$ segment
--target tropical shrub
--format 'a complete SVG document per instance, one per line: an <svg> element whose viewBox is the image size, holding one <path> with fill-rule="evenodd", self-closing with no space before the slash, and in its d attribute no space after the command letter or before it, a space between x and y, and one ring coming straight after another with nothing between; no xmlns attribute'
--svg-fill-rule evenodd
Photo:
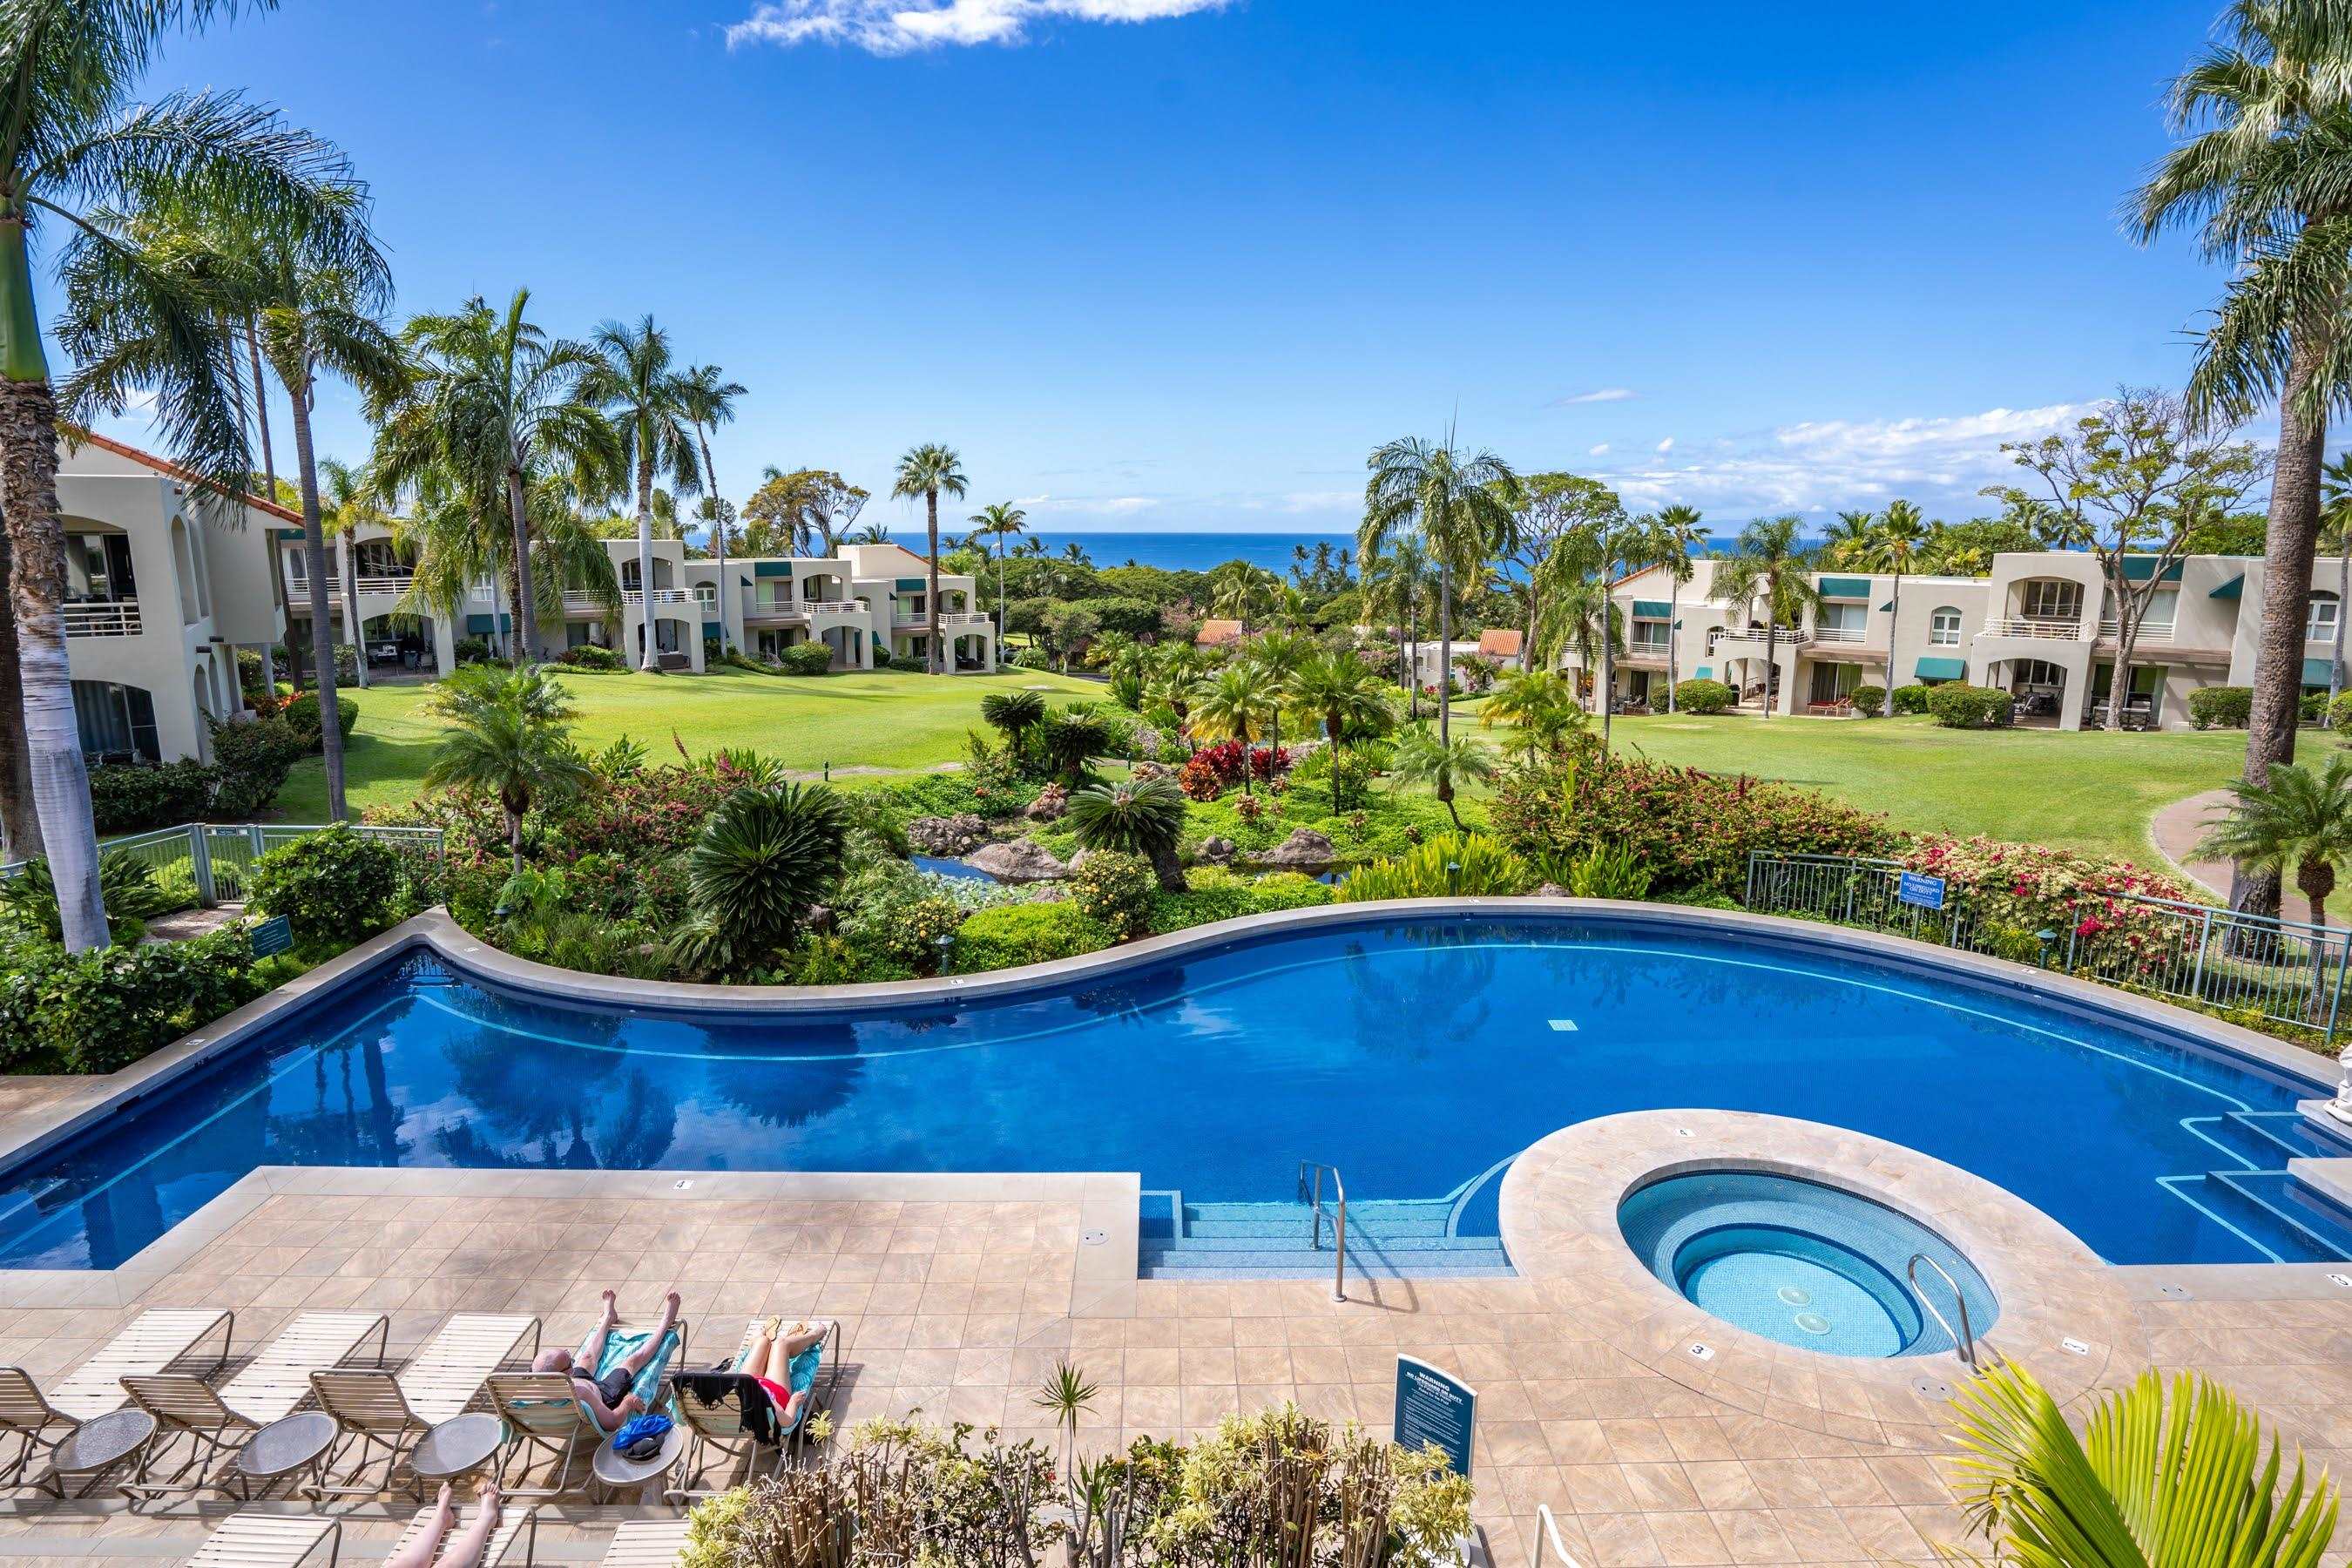
<svg viewBox="0 0 2352 1568"><path fill-rule="evenodd" d="M102 851L99 862L100 891L113 941L123 941L125 922L140 922L194 904L192 880L184 902L160 886L152 867L125 850ZM0 913L24 930L51 942L61 941L62 928L51 868L46 857L32 858L15 876L0 882Z"/></svg>
<svg viewBox="0 0 2352 1568"><path fill-rule="evenodd" d="M1895 688L1893 693L1893 701L1895 712L1904 715L1918 715L1927 713L1931 687L1916 682Z"/></svg>
<svg viewBox="0 0 2352 1568"><path fill-rule="evenodd" d="M223 821L251 820L274 800L292 768L315 745L315 732L308 739L283 719L264 717L238 724L216 721L210 726L212 746L210 819Z"/></svg>
<svg viewBox="0 0 2352 1568"><path fill-rule="evenodd" d="M1292 756L1286 748L1263 744L1246 747L1240 740L1229 740L1200 749L1187 763L1197 763L1213 775L1223 787L1234 787L1242 784L1245 755L1250 777L1258 782L1266 782L1289 771Z"/></svg>
<svg viewBox="0 0 2352 1568"><path fill-rule="evenodd" d="M1025 669L1050 671L1054 666L1051 658L1041 649L1034 647L1026 647L1015 652L1009 662L1013 667Z"/></svg>
<svg viewBox="0 0 2352 1568"><path fill-rule="evenodd" d="M1081 955L1115 945L1113 933L1069 901L1007 905L983 910L964 919L949 958L954 973L971 973Z"/></svg>
<svg viewBox="0 0 2352 1568"><path fill-rule="evenodd" d="M1076 784L1085 773L1092 759L1113 752L1111 731L1102 715L1089 709L1072 707L1047 715L1037 726L1040 748L1049 770L1066 784Z"/></svg>
<svg viewBox="0 0 2352 1568"><path fill-rule="evenodd" d="M1143 705L1147 688L1143 678L1139 673L1129 670L1112 675L1107 689L1111 700L1122 708L1133 711L1139 711Z"/></svg>
<svg viewBox="0 0 2352 1568"><path fill-rule="evenodd" d="M628 667L619 651L592 644L582 644L567 647L558 658L558 662L570 668L596 672L616 672L625 670Z"/></svg>
<svg viewBox="0 0 2352 1568"><path fill-rule="evenodd" d="M1535 884L1534 873L1527 861L1490 835L1470 833L1441 835L1404 855L1355 869L1339 886L1337 896L1340 902L1457 896L1511 896L1525 893Z"/></svg>
<svg viewBox="0 0 2352 1568"><path fill-rule="evenodd" d="M322 746L320 697L314 688L295 694L282 706L276 716L288 725L302 743L306 752L317 752ZM336 694L338 726L342 737L347 740L353 731L359 713L359 706L351 690L339 689Z"/></svg>
<svg viewBox="0 0 2352 1568"><path fill-rule="evenodd" d="M1151 921L1156 879L1148 861L1137 855L1110 850L1088 850L1067 883L1072 902L1087 917L1102 925L1122 942L1145 934Z"/></svg>
<svg viewBox="0 0 2352 1568"><path fill-rule="evenodd" d="M776 655L776 662L788 676L814 677L827 675L832 668L833 652L829 646L820 641L804 641L785 647Z"/></svg>
<svg viewBox="0 0 2352 1568"><path fill-rule="evenodd" d="M1043 693L1024 689L991 692L981 699L980 710L983 721L1004 736L1006 751L1017 760L1024 749L1024 740L1046 717L1047 708Z"/></svg>
<svg viewBox="0 0 2352 1568"><path fill-rule="evenodd" d="M1065 822L1078 844L1089 850L1111 850L1141 856L1153 866L1162 890L1180 893L1185 887L1184 875L1175 851L1184 828L1186 809L1184 794L1167 779L1129 780L1114 784L1091 786L1072 792Z"/></svg>
<svg viewBox="0 0 2352 1568"><path fill-rule="evenodd" d="M488 639L479 637L463 637L453 641L453 658L458 666L488 662L491 658Z"/></svg>
<svg viewBox="0 0 2352 1568"><path fill-rule="evenodd" d="M1189 758L1176 774L1176 781L1183 795L1190 800L1205 803L1216 801L1223 792L1225 784L1213 766L1202 761L1198 752Z"/></svg>
<svg viewBox="0 0 2352 1568"><path fill-rule="evenodd" d="M1651 868L1638 859L1628 846L1618 844L1594 847L1568 868L1565 884L1573 897L1602 899L1641 900L1648 893L1653 878Z"/></svg>
<svg viewBox="0 0 2352 1568"><path fill-rule="evenodd" d="M2131 897L2189 901L2192 890L2176 879L2120 860L2103 860L2060 848L1930 835L1913 843L1898 856L1908 868L1946 879L1946 910L1967 912L1979 928L2001 927L2057 932L2057 956L2063 960L2071 940L2077 965L2095 964L2102 973L2126 979L2169 973L2194 944L2195 930L2158 908L2131 901Z"/></svg>
<svg viewBox="0 0 2352 1568"><path fill-rule="evenodd" d="M2352 689L2338 694L2329 705L2326 717L2328 727L2339 735L2352 736Z"/></svg>
<svg viewBox="0 0 2352 1568"><path fill-rule="evenodd" d="M6 952L0 965L0 1068L46 1067L80 1073L105 1073L119 1069L244 1005L267 987L252 959L249 932L240 924L184 942L121 944L73 955L47 942L20 942Z"/></svg>
<svg viewBox="0 0 2352 1568"><path fill-rule="evenodd" d="M89 780L96 831L102 835L131 833L203 820L210 810L217 775L215 769L192 758L163 764L137 763L100 765L89 768Z"/></svg>
<svg viewBox="0 0 2352 1568"><path fill-rule="evenodd" d="M1882 685L1864 684L1855 687L1850 694L1851 710L1855 715L1866 718L1876 718L1884 713L1886 701L1886 689Z"/></svg>
<svg viewBox="0 0 2352 1568"><path fill-rule="evenodd" d="M1726 710L1733 705L1733 692L1727 684L1709 679L1694 679L1681 681L1674 688L1674 704L1678 710L1700 714L1716 714Z"/></svg>
<svg viewBox="0 0 2352 1568"><path fill-rule="evenodd" d="M355 833L347 824L338 824L263 855L254 865L248 879L248 902L255 910L288 918L298 949L311 953L340 952L388 927L404 884L400 858L388 845Z"/></svg>
<svg viewBox="0 0 2352 1568"><path fill-rule="evenodd" d="M2220 686L2196 689L2189 695L2189 710L2193 728L2200 730L2216 727L2244 728L2250 723L2252 695L2251 687Z"/></svg>
<svg viewBox="0 0 2352 1568"><path fill-rule="evenodd" d="M1927 712L1940 727L1967 730L2006 726L2010 721L2015 700L2010 692L1953 681L1936 686L1927 696Z"/></svg>
<svg viewBox="0 0 2352 1568"><path fill-rule="evenodd" d="M840 879L851 822L836 794L827 787L787 783L771 787L743 787L728 795L709 816L687 856L688 920L672 938L672 952L684 967L708 973L736 970L766 961L779 949L789 945L797 924L808 908L827 895Z"/></svg>
<svg viewBox="0 0 2352 1568"><path fill-rule="evenodd" d="M1202 868L1190 873L1190 888L1183 893L1159 893L1153 900L1150 928L1158 934L1230 919L1297 908L1316 907L1332 902L1336 895L1333 887L1296 871L1251 878L1224 869Z"/></svg>

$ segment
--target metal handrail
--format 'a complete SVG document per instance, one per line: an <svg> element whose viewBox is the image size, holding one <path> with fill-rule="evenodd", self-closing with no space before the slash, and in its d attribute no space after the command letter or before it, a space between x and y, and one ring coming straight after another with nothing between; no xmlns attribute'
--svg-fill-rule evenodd
<svg viewBox="0 0 2352 1568"><path fill-rule="evenodd" d="M1906 1276L1912 1292L1920 1304L1955 1342L1959 1356L1973 1373L1981 1371L1976 1353L1969 1314L1964 1294L1952 1276L1937 1261L1924 1253L1914 1253L1906 1266ZM1916 1278L1916 1269L1924 1262L1942 1279L1954 1296L1960 1320L1960 1330L1956 1333L1949 1322L1925 1294Z"/></svg>
<svg viewBox="0 0 2352 1568"><path fill-rule="evenodd" d="M1337 1257L1333 1300L1345 1302L1347 1201L1343 1180L1336 1166L1303 1160L1299 1162L1298 1188L1301 1201L1309 1201L1310 1172L1312 1175L1311 1248L1319 1250L1323 1211L1321 1193L1323 1173L1329 1173L1338 1200L1334 1230Z"/></svg>
<svg viewBox="0 0 2352 1568"><path fill-rule="evenodd" d="M1563 1568L1582 1568L1581 1564L1568 1551L1559 1532L1556 1519L1548 1504L1538 1504L1538 1539L1530 1555L1540 1563L1544 1550L1547 1546Z"/></svg>

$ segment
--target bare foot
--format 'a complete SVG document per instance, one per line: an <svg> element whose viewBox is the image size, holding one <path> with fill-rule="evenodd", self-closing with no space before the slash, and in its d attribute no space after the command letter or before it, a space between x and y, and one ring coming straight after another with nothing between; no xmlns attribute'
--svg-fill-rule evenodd
<svg viewBox="0 0 2352 1568"><path fill-rule="evenodd" d="M664 1300L666 1314L673 1318L678 1314L682 1307L682 1294L674 1289L666 1293Z"/></svg>
<svg viewBox="0 0 2352 1568"><path fill-rule="evenodd" d="M478 1497L478 1504L482 1517L489 1521L494 1529L501 1514L502 1501L499 1489L494 1481L486 1480L482 1483Z"/></svg>
<svg viewBox="0 0 2352 1568"><path fill-rule="evenodd" d="M457 1512L452 1484L445 1480L440 1486L436 1501L435 1527L437 1533L446 1531L454 1520Z"/></svg>
<svg viewBox="0 0 2352 1568"><path fill-rule="evenodd" d="M616 1300L617 1291L609 1288L600 1294L604 1309L605 1328L616 1326L620 1320Z"/></svg>

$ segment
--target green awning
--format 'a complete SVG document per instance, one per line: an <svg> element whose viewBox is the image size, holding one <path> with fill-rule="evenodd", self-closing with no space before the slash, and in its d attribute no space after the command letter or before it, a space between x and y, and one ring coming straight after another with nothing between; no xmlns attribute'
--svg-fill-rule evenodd
<svg viewBox="0 0 2352 1568"><path fill-rule="evenodd" d="M488 636L494 630L493 617L488 614L472 614L467 616L467 626L468 635ZM495 627L499 633L510 629L511 616L506 612L500 612L496 617Z"/></svg>
<svg viewBox="0 0 2352 1568"><path fill-rule="evenodd" d="M1963 658L1935 657L1922 657L1916 662L1914 678L1923 680L1955 680L1965 679L1967 675L1967 662Z"/></svg>
<svg viewBox="0 0 2352 1568"><path fill-rule="evenodd" d="M1826 597L1846 599L1867 599L1871 593L1871 583L1867 577L1824 577L1820 580L1820 593Z"/></svg>
<svg viewBox="0 0 2352 1568"><path fill-rule="evenodd" d="M2238 600L2242 598L2244 583L2244 574L2241 573L2211 591L2208 597L2218 600Z"/></svg>
<svg viewBox="0 0 2352 1568"><path fill-rule="evenodd" d="M2330 684L2333 660L2326 658L2307 658L2303 662L2302 684L2305 686L2326 687Z"/></svg>
<svg viewBox="0 0 2352 1568"><path fill-rule="evenodd" d="M1633 605L1633 616L1638 618L1650 618L1664 619L1669 617L1672 612L1670 601L1635 601Z"/></svg>
<svg viewBox="0 0 2352 1568"><path fill-rule="evenodd" d="M1700 666L1696 669L1694 679L1708 679L1713 678L1712 667L1708 666Z"/></svg>
<svg viewBox="0 0 2352 1568"><path fill-rule="evenodd" d="M755 576L763 578L770 577L790 577L793 574L790 561L773 561L762 560L755 563L753 568Z"/></svg>
<svg viewBox="0 0 2352 1568"><path fill-rule="evenodd" d="M921 592L927 589L927 577L906 578L902 577L896 580L896 588L901 592Z"/></svg>
<svg viewBox="0 0 2352 1568"><path fill-rule="evenodd" d="M2123 563L2124 575L2128 582L2147 582L2155 574L2156 557L2142 555L2126 556ZM2163 582L2177 583L2182 579L2182 563L2176 560L2168 566L2159 580Z"/></svg>
<svg viewBox="0 0 2352 1568"><path fill-rule="evenodd" d="M719 637L722 632L721 622L705 619L702 623L702 635L707 639L714 639Z"/></svg>
<svg viewBox="0 0 2352 1568"><path fill-rule="evenodd" d="M282 528L276 531L277 537L282 542L302 542L306 538L305 530L299 528Z"/></svg>

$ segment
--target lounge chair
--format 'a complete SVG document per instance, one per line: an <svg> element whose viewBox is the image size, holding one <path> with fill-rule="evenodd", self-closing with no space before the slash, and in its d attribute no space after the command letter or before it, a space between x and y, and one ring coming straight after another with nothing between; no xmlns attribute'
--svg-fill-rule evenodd
<svg viewBox="0 0 2352 1568"><path fill-rule="evenodd" d="M761 1464L757 1442L744 1425L741 1408L736 1403L709 1403L681 1385L673 1392L672 1413L689 1436L677 1486L665 1495L673 1502L711 1494L696 1489L695 1483L713 1463L714 1456L730 1464L740 1458L745 1463L745 1480L780 1474L789 1459L805 1449L810 1418L832 1407L839 1378L845 1342L840 1320L835 1319L818 1347L817 1367L800 1418L783 1433L771 1461ZM746 1327L744 1337L725 1364L735 1367L759 1335L759 1321Z"/></svg>
<svg viewBox="0 0 2352 1568"><path fill-rule="evenodd" d="M498 1367L517 1357L526 1338L530 1343L525 1358L537 1355L541 1326L535 1317L460 1314L452 1317L400 1373L364 1368L312 1371L309 1381L321 1409L335 1419L341 1431L335 1446L321 1462L321 1475L331 1478L351 1453L360 1455L355 1472L369 1469L379 1449L386 1462L386 1477L426 1429L463 1413ZM315 1495L369 1495L383 1489L372 1484L333 1485L323 1482L309 1489Z"/></svg>
<svg viewBox="0 0 2352 1568"><path fill-rule="evenodd" d="M143 1312L48 1392L47 1404L77 1422L120 1408L127 1398L121 1381L124 1377L163 1373L217 1331L222 1334L220 1355L208 1373L217 1373L229 1360L234 1331L234 1312L210 1309L156 1309Z"/></svg>
<svg viewBox="0 0 2352 1568"><path fill-rule="evenodd" d="M571 1488L573 1459L583 1455L591 1458L608 1436L576 1396L569 1372L520 1372L494 1373L486 1382L492 1406L506 1425L507 1442L499 1456L497 1475L501 1490L516 1496L556 1496ZM632 1391L651 1409L657 1406L663 1376L671 1362L684 1353L690 1326L681 1318L665 1349L658 1351L632 1384ZM653 1331L616 1329L607 1339L596 1375L605 1375L644 1342ZM509 1464L520 1459L520 1475L528 1473L536 1451L553 1458L557 1468L552 1480L545 1487L525 1487L509 1480Z"/></svg>
<svg viewBox="0 0 2352 1568"><path fill-rule="evenodd" d="M537 1512L535 1505L503 1507L499 1524L487 1542L478 1568L500 1568L519 1540L526 1543L520 1561L528 1564L535 1557ZM413 1547L431 1526L437 1510L427 1506L418 1510L386 1555L397 1555ZM453 1521L435 1546L437 1558L441 1545L462 1525L462 1515Z"/></svg>
<svg viewBox="0 0 2352 1568"><path fill-rule="evenodd" d="M301 1314L268 1342L252 1363L216 1390L201 1378L183 1372L126 1375L120 1381L131 1404L156 1418L157 1440L147 1448L134 1479L123 1485L126 1492L146 1500L204 1487L209 1460L288 1415L311 1392L311 1373L338 1366L374 1337L376 1365L383 1364L390 1322L385 1314L316 1312ZM161 1449L181 1435L191 1438L191 1454L179 1468L163 1481L150 1480L150 1472ZM193 1468L196 1479L183 1482Z"/></svg>
<svg viewBox="0 0 2352 1568"><path fill-rule="evenodd" d="M29 1374L17 1367L0 1367L0 1436L14 1436L19 1444L12 1458L0 1465L0 1486L20 1486L31 1460L37 1455L46 1455L81 1422L53 1406Z"/></svg>
<svg viewBox="0 0 2352 1568"><path fill-rule="evenodd" d="M186 1559L185 1568L299 1568L324 1543L328 1548L326 1562L330 1568L340 1559L341 1519L323 1515L291 1515L247 1512L230 1515L211 1534L194 1554Z"/></svg>
<svg viewBox="0 0 2352 1568"><path fill-rule="evenodd" d="M686 1549L691 1522L685 1520L638 1520L622 1523L600 1562L600 1568L672 1568Z"/></svg>

